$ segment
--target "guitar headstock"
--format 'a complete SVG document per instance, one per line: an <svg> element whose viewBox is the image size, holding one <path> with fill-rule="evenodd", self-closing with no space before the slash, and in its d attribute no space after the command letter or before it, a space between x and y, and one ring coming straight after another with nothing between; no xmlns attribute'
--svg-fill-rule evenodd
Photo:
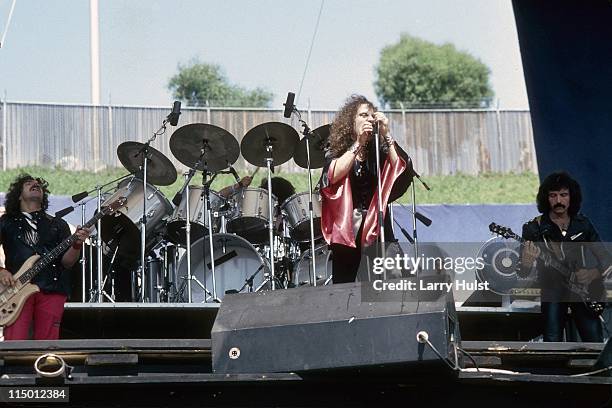
<svg viewBox="0 0 612 408"><path fill-rule="evenodd" d="M491 223L489 226L489 230L493 233L498 235L504 238L508 239L512 238L516 239L520 239L521 238L510 229L512 228L501 226L495 223Z"/></svg>
<svg viewBox="0 0 612 408"><path fill-rule="evenodd" d="M127 198L122 196L121 196L114 201L107 205L102 209L102 212L106 215L112 214L113 213L122 207L127 203Z"/></svg>

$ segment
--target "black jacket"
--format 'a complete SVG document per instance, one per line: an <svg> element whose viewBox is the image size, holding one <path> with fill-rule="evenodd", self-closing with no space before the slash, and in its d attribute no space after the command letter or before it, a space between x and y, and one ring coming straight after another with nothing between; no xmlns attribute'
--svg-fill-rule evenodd
<svg viewBox="0 0 612 408"><path fill-rule="evenodd" d="M565 235L546 213L524 224L522 233L523 239L534 242L542 242L546 241L559 243L561 259L554 257L573 272L582 268L598 268L601 273L612 265L612 257L603 244L594 226L586 216L579 214L572 216ZM543 301L560 301L577 300L570 296L567 287L562 283L563 279L558 271L538 260L537 265L538 279L542 292ZM603 290L603 279L598 279L590 286L593 291Z"/></svg>
<svg viewBox="0 0 612 408"><path fill-rule="evenodd" d="M5 254L5 267L14 275L29 257L37 253L43 255L52 250L71 234L68 224L64 220L50 216L43 211L38 211L30 214L36 219L39 239L37 245L31 247L24 238L24 232L28 227L24 214L13 215L5 214L0 218L0 243L3 247ZM41 291L49 293L61 293L68 296L70 292L70 271L65 269L61 264L62 253L53 263L33 278L32 282L39 286Z"/></svg>

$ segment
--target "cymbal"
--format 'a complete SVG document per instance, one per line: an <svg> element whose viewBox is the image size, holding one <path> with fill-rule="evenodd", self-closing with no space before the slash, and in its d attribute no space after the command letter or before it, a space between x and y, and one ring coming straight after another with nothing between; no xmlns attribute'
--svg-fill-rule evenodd
<svg viewBox="0 0 612 408"><path fill-rule="evenodd" d="M281 122L268 122L259 125L249 130L243 138L240 146L243 157L251 164L260 167L266 167L266 158L269 157L266 147L269 143L272 147L273 166L280 165L290 160L293 155L294 148L299 140L299 136L296 130L289 125Z"/></svg>
<svg viewBox="0 0 612 408"><path fill-rule="evenodd" d="M160 185L164 186L173 184L177 177L177 173L176 169L170 160L162 153L149 145L148 150L148 155L149 159L147 163L147 182L156 185ZM141 172L142 160L142 156L141 151L145 144L137 142L128 141L120 144L117 149L117 156L124 167L132 174L136 174Z"/></svg>
<svg viewBox="0 0 612 408"><path fill-rule="evenodd" d="M206 169L211 172L215 172L226 168L230 165L236 162L240 154L240 148L237 140L232 134L222 128L214 125L201 123L196 123L182 126L173 133L170 139L170 148L174 156L183 164L190 168L202 171ZM205 145L206 149L204 160L196 167L198 161Z"/></svg>
<svg viewBox="0 0 612 408"><path fill-rule="evenodd" d="M309 145L311 164L311 169L316 169L324 167L325 161L325 149L327 145L330 132L331 124L327 124L319 127L312 131L312 134ZM308 168L306 141L306 136L295 146L294 160L297 165L303 168Z"/></svg>

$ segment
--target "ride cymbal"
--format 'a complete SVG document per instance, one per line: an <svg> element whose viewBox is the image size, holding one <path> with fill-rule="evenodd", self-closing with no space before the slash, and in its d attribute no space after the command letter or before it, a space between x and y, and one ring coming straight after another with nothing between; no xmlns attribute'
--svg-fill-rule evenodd
<svg viewBox="0 0 612 408"><path fill-rule="evenodd" d="M206 169L211 172L219 171L236 162L240 154L240 148L237 140L231 133L217 126L209 124L197 123L183 126L175 131L170 139L170 148L174 156L183 164L190 168L202 171ZM201 154L203 153L202 161L198 164Z"/></svg>
<svg viewBox="0 0 612 408"><path fill-rule="evenodd" d="M260 167L266 167L266 159L271 156L268 151L268 146L272 146L271 155L274 167L289 161L293 156L295 146L299 140L299 136L296 130L289 125L281 122L268 122L259 125L248 131L243 138L240 147L243 157L251 164Z"/></svg>
<svg viewBox="0 0 612 408"><path fill-rule="evenodd" d="M325 150L327 146L330 132L331 124L327 124L317 128L311 133L309 146L311 162L311 169L316 169L324 167L325 161ZM295 146L294 156L294 160L297 165L303 168L308 168L306 141L306 136Z"/></svg>
<svg viewBox="0 0 612 408"><path fill-rule="evenodd" d="M176 169L170 160L162 153L149 145L148 150L147 177L147 182L156 185L160 185L164 186L173 184L177 177L177 173ZM129 141L120 144L117 149L117 156L124 167L132 174L138 174L142 172L141 168L143 163L142 157L144 150L144 143Z"/></svg>

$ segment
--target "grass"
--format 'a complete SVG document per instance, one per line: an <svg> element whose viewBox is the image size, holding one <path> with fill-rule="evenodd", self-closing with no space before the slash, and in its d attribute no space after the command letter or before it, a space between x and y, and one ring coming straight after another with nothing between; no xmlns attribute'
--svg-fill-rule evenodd
<svg viewBox="0 0 612 408"><path fill-rule="evenodd" d="M493 203L497 204L534 203L539 183L538 176L532 173L508 174L488 173L474 176L460 174L448 176L421 176L433 190L427 191L417 181L417 202L421 204L478 204ZM82 191L94 189L98 184L103 184L128 173L123 169L116 169L95 173L80 171L67 171L59 169L36 167L28 167L20 169L10 169L0 174L0 191L6 192L11 182L18 174L26 172L34 176L41 176L49 182L49 187L53 195L72 195ZM294 185L297 192L308 191L308 177L306 172L299 174L277 174L290 180ZM163 194L170 200L183 184L183 178L179 175L176 182L172 185L159 187ZM217 190L234 182L234 178L228 175L219 175L213 183L212 188ZM258 186L265 174L262 168L255 177L252 186ZM313 173L313 186L318 182L321 171L316 169ZM399 200L404 203L412 202L408 193ZM196 176L191 184L201 184L201 177Z"/></svg>

